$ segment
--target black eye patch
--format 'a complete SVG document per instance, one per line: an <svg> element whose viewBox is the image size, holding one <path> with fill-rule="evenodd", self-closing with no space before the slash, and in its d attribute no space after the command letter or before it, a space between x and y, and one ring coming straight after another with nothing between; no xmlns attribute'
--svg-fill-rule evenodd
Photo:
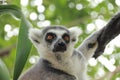
<svg viewBox="0 0 120 80"><path fill-rule="evenodd" d="M65 42L68 43L70 42L70 38L69 34L65 33L62 37Z"/></svg>
<svg viewBox="0 0 120 80"><path fill-rule="evenodd" d="M50 32L46 34L45 40L50 43L52 43L52 41L56 39L56 35L57 34L53 33Z"/></svg>

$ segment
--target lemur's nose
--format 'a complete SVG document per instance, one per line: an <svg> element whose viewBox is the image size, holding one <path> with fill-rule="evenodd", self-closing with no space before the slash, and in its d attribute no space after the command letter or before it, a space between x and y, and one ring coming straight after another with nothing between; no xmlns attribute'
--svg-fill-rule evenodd
<svg viewBox="0 0 120 80"><path fill-rule="evenodd" d="M63 42L58 42L58 45L61 46L65 46L65 43Z"/></svg>
<svg viewBox="0 0 120 80"><path fill-rule="evenodd" d="M54 50L52 51L57 52L64 52L65 51L67 47L66 48L66 43L64 41L60 40L59 40L55 43L54 48Z"/></svg>

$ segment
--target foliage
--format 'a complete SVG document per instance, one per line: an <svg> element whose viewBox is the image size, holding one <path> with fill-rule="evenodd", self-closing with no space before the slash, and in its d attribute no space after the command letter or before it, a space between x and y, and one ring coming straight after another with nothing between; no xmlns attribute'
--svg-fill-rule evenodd
<svg viewBox="0 0 120 80"><path fill-rule="evenodd" d="M64 25L68 27L76 26L80 27L83 33L81 34L80 39L76 47L91 33L105 26L105 25L109 20L112 16L118 12L120 8L120 5L115 1L119 1L117 0L84 0L86 1L80 0L25 0L7 0L8 5L0 5L0 59L1 57L0 66L0 71L1 69L1 64L3 67L5 63L7 67L6 72L9 78L8 70L9 71L11 79L13 79L13 71L15 72L14 75L14 80L18 79L17 78L20 74L25 63L26 63L24 70L31 66L31 62L30 64L31 59L35 59L32 61L34 64L34 60L36 60L35 54L37 56L37 52L33 46L32 50L31 48L31 44L28 39L27 35L28 29L32 25L30 24L31 22L34 27L39 27L39 28L43 27L47 25ZM107 60L112 62L112 63L116 68L112 72L104 65L98 59L93 62L97 64L93 65L89 64L88 69L88 73L92 79L93 80L99 79L100 80L115 80L120 79L120 69L119 71L120 63L120 59L119 61L120 55L120 45L114 45L113 49L111 49L111 44L109 44L106 49L108 49L112 50L109 55L105 50L105 52L102 56ZM18 28L19 30L19 35L18 35L14 33ZM26 2L28 4L22 4L22 2ZM20 7L22 10L23 14L21 12ZM30 50L31 49L31 53L29 56ZM8 13L12 14L12 16L8 14ZM26 62L27 58L28 60L27 64ZM1 80L1 73L0 75L0 80ZM17 50L16 47L16 42L17 44ZM13 5L11 7L10 3L11 4ZM15 64L15 68L13 68L14 66ZM5 79L3 80L7 80L9 79ZM23 16L24 13L25 17ZM29 19L30 23L28 21ZM18 43L17 41L18 38ZM19 62L16 61L21 61Z"/></svg>
<svg viewBox="0 0 120 80"><path fill-rule="evenodd" d="M17 79L19 76L25 64L29 53L30 53L31 45L32 45L29 40L28 37L28 32L30 25L30 23L28 23L21 11L17 6L11 5L1 5L0 8L1 12L0 10L1 14L5 13L3 14L10 13L14 15L14 16L22 20L21 21L19 32L18 40L17 45L16 58L14 70L14 75L13 80L17 80ZM8 80L10 79L5 77L8 75L5 76L5 72L4 74L2 70L1 72L1 75L0 76L3 76L3 79L1 80L5 79L3 80ZM23 45L26 43L26 44L24 47ZM6 70L6 74L8 74L7 72Z"/></svg>
<svg viewBox="0 0 120 80"><path fill-rule="evenodd" d="M10 78L10 76L8 71L5 65L0 58L0 80L9 80Z"/></svg>

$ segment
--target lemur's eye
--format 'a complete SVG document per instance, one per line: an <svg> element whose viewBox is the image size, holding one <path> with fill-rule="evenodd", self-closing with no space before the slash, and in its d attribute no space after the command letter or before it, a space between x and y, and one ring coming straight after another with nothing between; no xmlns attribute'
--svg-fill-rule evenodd
<svg viewBox="0 0 120 80"><path fill-rule="evenodd" d="M64 39L65 41L69 41L69 37L67 36L65 36Z"/></svg>
<svg viewBox="0 0 120 80"><path fill-rule="evenodd" d="M48 41L50 44L56 37L57 36L53 33L47 33L46 35L46 39L45 37L46 41Z"/></svg>
<svg viewBox="0 0 120 80"><path fill-rule="evenodd" d="M49 40L53 39L55 37L51 35L48 35L47 38Z"/></svg>
<svg viewBox="0 0 120 80"><path fill-rule="evenodd" d="M69 44L70 38L68 34L64 34L63 37L63 38L67 44L68 42Z"/></svg>

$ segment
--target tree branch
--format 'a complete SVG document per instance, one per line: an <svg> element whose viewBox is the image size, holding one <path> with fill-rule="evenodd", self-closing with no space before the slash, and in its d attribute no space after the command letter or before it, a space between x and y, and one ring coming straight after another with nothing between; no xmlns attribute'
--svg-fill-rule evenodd
<svg viewBox="0 0 120 80"><path fill-rule="evenodd" d="M97 41L98 39L98 48L97 48L93 57L97 58L99 56L103 53L106 46L110 41L120 34L120 13L118 13L118 14L114 16L102 30L102 33L99 35Z"/></svg>
<svg viewBox="0 0 120 80"><path fill-rule="evenodd" d="M105 79L109 80L113 79L111 78L118 73L120 73L120 64L113 72L109 72L103 77L97 80L105 80Z"/></svg>
<svg viewBox="0 0 120 80"><path fill-rule="evenodd" d="M3 57L8 55L9 53L10 55L10 51L17 46L15 45L17 44L14 44L6 48L0 49L0 57Z"/></svg>

